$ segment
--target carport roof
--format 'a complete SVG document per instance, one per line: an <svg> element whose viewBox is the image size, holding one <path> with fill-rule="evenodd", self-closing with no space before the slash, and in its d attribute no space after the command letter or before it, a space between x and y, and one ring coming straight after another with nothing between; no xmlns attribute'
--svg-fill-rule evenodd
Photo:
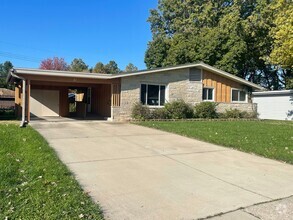
<svg viewBox="0 0 293 220"><path fill-rule="evenodd" d="M24 77L27 75L48 76L65 77L73 78L96 79L111 79L127 77L139 75L150 74L175 70L189 68L198 68L202 69L207 70L216 74L240 83L251 87L257 90L264 90L264 88L258 85L236 76L211 66L202 62L193 63L174 66L157 68L138 71L130 72L124 72L116 74L103 74L99 73L79 72L64 71L48 70L35 69L21 68L16 68L11 70L7 78L7 82L13 82L17 76Z"/></svg>

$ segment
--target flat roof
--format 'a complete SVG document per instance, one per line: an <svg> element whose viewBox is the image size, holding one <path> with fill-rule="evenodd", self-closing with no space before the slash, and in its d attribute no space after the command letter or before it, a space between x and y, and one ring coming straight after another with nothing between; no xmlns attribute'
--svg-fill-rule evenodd
<svg viewBox="0 0 293 220"><path fill-rule="evenodd" d="M188 68L197 68L204 69L232 80L251 87L257 90L265 90L264 88L256 84L221 70L211 66L202 62L192 63L180 65L165 67L150 69L143 70L131 72L125 72L114 74L103 74L99 73L79 72L63 71L49 70L35 69L23 68L15 68L11 70L8 76L7 81L11 81L14 76L20 75L24 77L27 75L50 76L62 77L79 78L102 79L111 79L129 77L140 75L148 74L152 74L169 71Z"/></svg>

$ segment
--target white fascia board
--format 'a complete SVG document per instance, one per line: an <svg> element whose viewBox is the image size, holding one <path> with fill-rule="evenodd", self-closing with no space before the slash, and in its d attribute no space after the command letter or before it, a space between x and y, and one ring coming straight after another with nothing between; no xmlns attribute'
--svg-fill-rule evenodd
<svg viewBox="0 0 293 220"><path fill-rule="evenodd" d="M291 95L293 94L293 90L276 90L274 91L270 91L254 92L252 93L254 97L255 96L262 96L277 95Z"/></svg>
<svg viewBox="0 0 293 220"><path fill-rule="evenodd" d="M17 74L24 75L22 76L29 75L48 76L64 77L75 78L82 78L101 79L111 79L111 75L102 74L84 73L78 72L60 71L39 70L34 69L14 69L14 73Z"/></svg>
<svg viewBox="0 0 293 220"><path fill-rule="evenodd" d="M31 75L40 75L53 76L79 78L103 79L112 79L117 78L130 77L139 75L150 74L175 70L188 68L199 67L197 68L208 70L216 74L220 75L224 77L251 87L257 90L266 90L260 86L246 80L223 71L201 62L197 63L181 65L171 67L161 68L146 70L139 71L127 73L110 74L88 73L75 72L65 71L43 70L37 69L28 69L18 68L14 69L16 74Z"/></svg>

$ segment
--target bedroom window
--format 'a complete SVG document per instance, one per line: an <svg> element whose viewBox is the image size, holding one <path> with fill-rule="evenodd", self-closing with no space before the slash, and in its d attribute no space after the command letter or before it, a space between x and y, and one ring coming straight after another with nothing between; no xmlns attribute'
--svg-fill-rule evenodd
<svg viewBox="0 0 293 220"><path fill-rule="evenodd" d="M203 101L214 101L214 88L203 88Z"/></svg>
<svg viewBox="0 0 293 220"><path fill-rule="evenodd" d="M165 94L166 86L164 85L159 85L145 84L141 84L141 96L140 100L143 105L156 106L164 106L165 102Z"/></svg>
<svg viewBox="0 0 293 220"><path fill-rule="evenodd" d="M245 102L246 100L246 92L241 90L233 89L232 90L232 102Z"/></svg>

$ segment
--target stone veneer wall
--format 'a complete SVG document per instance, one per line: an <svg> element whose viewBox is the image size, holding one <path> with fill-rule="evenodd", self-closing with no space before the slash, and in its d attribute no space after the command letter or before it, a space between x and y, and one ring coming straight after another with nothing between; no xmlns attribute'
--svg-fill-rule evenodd
<svg viewBox="0 0 293 220"><path fill-rule="evenodd" d="M158 73L149 74L126 77L121 78L121 105L118 113L117 108L115 111L114 120L128 120L131 116L131 111L134 104L140 101L140 87L142 83L151 84L161 84L166 85L166 101L171 102L177 100L183 99L184 101L193 105L202 101L202 82L189 82L189 68L184 69L169 71Z"/></svg>
<svg viewBox="0 0 293 220"><path fill-rule="evenodd" d="M257 104L255 103L218 103L217 107L216 108L218 113L224 113L226 109L228 110L233 109L237 109L241 111L245 111L249 113L257 112Z"/></svg>

